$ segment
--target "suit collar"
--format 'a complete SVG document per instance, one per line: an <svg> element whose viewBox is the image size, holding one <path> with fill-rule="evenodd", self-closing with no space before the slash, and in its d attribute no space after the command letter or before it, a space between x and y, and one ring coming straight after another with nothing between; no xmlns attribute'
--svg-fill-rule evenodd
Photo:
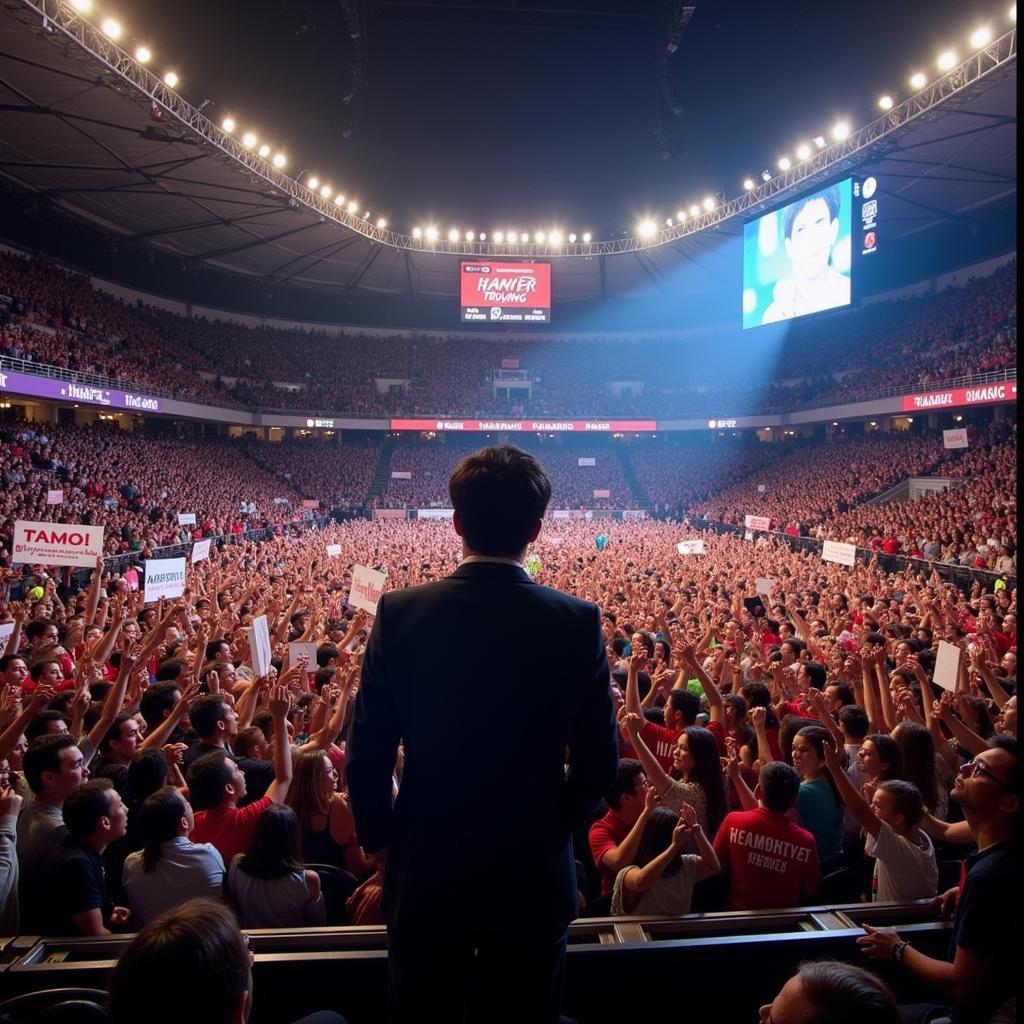
<svg viewBox="0 0 1024 1024"><path fill-rule="evenodd" d="M475 578L483 578L513 580L517 580L525 582L533 582L524 568L517 563L486 561L462 562L449 577L462 579Z"/></svg>

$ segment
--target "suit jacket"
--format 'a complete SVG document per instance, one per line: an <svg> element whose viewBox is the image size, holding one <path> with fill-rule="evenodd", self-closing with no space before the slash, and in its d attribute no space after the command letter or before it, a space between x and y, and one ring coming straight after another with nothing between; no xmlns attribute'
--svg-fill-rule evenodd
<svg viewBox="0 0 1024 1024"><path fill-rule="evenodd" d="M571 834L614 779L617 762L616 728L609 689L609 670L597 606L535 583L518 565L472 561L439 582L383 595L368 642L347 754L347 776L359 841L368 852L389 846L383 896L384 917L391 927L475 931L520 925L539 936L558 936L578 911ZM404 745L405 760L399 795L392 807L392 775L399 741Z"/></svg>

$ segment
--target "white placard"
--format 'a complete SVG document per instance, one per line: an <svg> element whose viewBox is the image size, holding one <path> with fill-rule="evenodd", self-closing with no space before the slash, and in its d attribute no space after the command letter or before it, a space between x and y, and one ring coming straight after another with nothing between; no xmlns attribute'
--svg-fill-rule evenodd
<svg viewBox="0 0 1024 1024"><path fill-rule="evenodd" d="M766 490L766 485L764 484L759 484L758 486L757 484L757 489L758 493L764 493Z"/></svg>
<svg viewBox="0 0 1024 1024"><path fill-rule="evenodd" d="M826 540L823 544L822 555L822 560L849 566L854 566L856 561L856 545Z"/></svg>
<svg viewBox="0 0 1024 1024"><path fill-rule="evenodd" d="M266 675L271 666L271 658L272 654L268 624L266 615L262 615L253 619L250 631L250 649L253 661L253 669L258 677Z"/></svg>
<svg viewBox="0 0 1024 1024"><path fill-rule="evenodd" d="M179 513L177 517L178 525L182 526L187 525L197 525L197 518L195 513Z"/></svg>
<svg viewBox="0 0 1024 1024"><path fill-rule="evenodd" d="M412 476L411 471L391 471L391 478L393 479L410 480Z"/></svg>
<svg viewBox="0 0 1024 1024"><path fill-rule="evenodd" d="M965 449L969 447L967 428L943 430L943 440L945 449Z"/></svg>
<svg viewBox="0 0 1024 1024"><path fill-rule="evenodd" d="M444 508L430 508L424 509L422 508L417 510L417 518L424 519L451 519L454 515L454 509Z"/></svg>
<svg viewBox="0 0 1024 1024"><path fill-rule="evenodd" d="M749 541L754 541L754 535L752 531L746 530L744 534L744 540Z"/></svg>
<svg viewBox="0 0 1024 1024"><path fill-rule="evenodd" d="M342 549L340 544L330 544L326 546L326 555L331 558L340 557Z"/></svg>
<svg viewBox="0 0 1024 1024"><path fill-rule="evenodd" d="M610 489L593 489L593 498L610 498Z"/></svg>
<svg viewBox="0 0 1024 1024"><path fill-rule="evenodd" d="M769 578L757 578L756 583L756 594L770 598L776 585L776 580Z"/></svg>
<svg viewBox="0 0 1024 1024"><path fill-rule="evenodd" d="M951 692L956 692L961 649L957 646L945 641L940 641L934 668L933 681L942 688Z"/></svg>
<svg viewBox="0 0 1024 1024"><path fill-rule="evenodd" d="M376 615L377 607L386 582L386 573L374 570L361 565L354 565L352 576L352 585L349 600L351 606L365 610L372 615Z"/></svg>
<svg viewBox="0 0 1024 1024"><path fill-rule="evenodd" d="M185 587L186 567L186 559L182 557L170 559L149 559L145 562L144 599L146 603L156 602L161 598L173 599L182 595Z"/></svg>
<svg viewBox="0 0 1024 1024"><path fill-rule="evenodd" d="M701 554L705 554L705 546L703 540L690 540L677 542L676 549L680 555Z"/></svg>
<svg viewBox="0 0 1024 1024"><path fill-rule="evenodd" d="M62 504L64 500L63 491L62 489L48 489L47 492L46 505L55 505Z"/></svg>
<svg viewBox="0 0 1024 1024"><path fill-rule="evenodd" d="M4 651L9 638L13 633L15 623L11 622L0 624L0 652Z"/></svg>
<svg viewBox="0 0 1024 1024"><path fill-rule="evenodd" d="M96 525L62 524L16 520L15 525L12 558L13 563L95 567L97 558L103 554L104 527Z"/></svg>
<svg viewBox="0 0 1024 1024"><path fill-rule="evenodd" d="M767 531L770 527L770 517L751 515L745 515L744 520L744 526L750 530L762 530Z"/></svg>
<svg viewBox="0 0 1024 1024"><path fill-rule="evenodd" d="M311 642L290 642L288 646L288 662L287 667L291 668L298 665L304 660L306 671L314 673L317 669L316 651L317 645Z"/></svg>
<svg viewBox="0 0 1024 1024"><path fill-rule="evenodd" d="M596 466L596 457L578 457L578 466Z"/></svg>
<svg viewBox="0 0 1024 1024"><path fill-rule="evenodd" d="M211 538L194 542L191 554L191 563L194 564L210 558Z"/></svg>

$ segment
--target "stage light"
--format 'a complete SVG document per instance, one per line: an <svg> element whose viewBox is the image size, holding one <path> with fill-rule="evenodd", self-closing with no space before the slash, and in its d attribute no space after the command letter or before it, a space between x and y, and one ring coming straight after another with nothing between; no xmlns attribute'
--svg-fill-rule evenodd
<svg viewBox="0 0 1024 1024"><path fill-rule="evenodd" d="M677 211L676 220L681 223L686 220L687 214L685 210L681 209Z"/></svg>
<svg viewBox="0 0 1024 1024"><path fill-rule="evenodd" d="M499 230L494 233L494 242L500 244L504 241L504 232Z"/></svg>
<svg viewBox="0 0 1024 1024"><path fill-rule="evenodd" d="M577 236L576 233L570 233L568 237L569 242L574 244L577 240Z"/></svg>
<svg viewBox="0 0 1024 1024"><path fill-rule="evenodd" d="M590 232L585 232L582 236L583 243L587 244L591 242L592 236Z"/></svg>
<svg viewBox="0 0 1024 1024"><path fill-rule="evenodd" d="M272 162L276 168L283 168L286 164L286 157L283 153L279 152L274 155Z"/></svg>
<svg viewBox="0 0 1024 1024"><path fill-rule="evenodd" d="M269 145L264 143L264 144L260 146L258 152L261 157L266 158L270 155L270 149Z"/></svg>
<svg viewBox="0 0 1024 1024"><path fill-rule="evenodd" d="M319 185L318 177L312 176L307 180L307 187L312 190L316 190Z"/></svg>
<svg viewBox="0 0 1024 1024"><path fill-rule="evenodd" d="M557 246L562 243L562 234L560 230L556 229L550 232L549 239L550 245Z"/></svg>
<svg viewBox="0 0 1024 1024"><path fill-rule="evenodd" d="M938 56L936 63L939 70L944 71L949 71L957 64L957 56L955 52L951 50L947 50Z"/></svg>
<svg viewBox="0 0 1024 1024"><path fill-rule="evenodd" d="M641 238L651 238L656 234L657 228L653 221L649 219L646 219L638 225L638 233Z"/></svg>
<svg viewBox="0 0 1024 1024"><path fill-rule="evenodd" d="M992 30L987 26L980 26L970 35L970 43L973 48L977 49L988 45L992 38Z"/></svg>
<svg viewBox="0 0 1024 1024"><path fill-rule="evenodd" d="M529 241L529 236L527 232L522 232L520 236L520 242L525 243Z"/></svg>
<svg viewBox="0 0 1024 1024"><path fill-rule="evenodd" d="M166 85L172 89L176 87L179 81L178 75L173 71L167 71L163 77L163 80Z"/></svg>
<svg viewBox="0 0 1024 1024"><path fill-rule="evenodd" d="M747 191L753 190L755 188L755 184L754 180L748 177L743 182L743 188Z"/></svg>
<svg viewBox="0 0 1024 1024"><path fill-rule="evenodd" d="M910 86L916 90L923 89L926 84L926 76L921 72L916 72L910 79Z"/></svg>
<svg viewBox="0 0 1024 1024"><path fill-rule="evenodd" d="M230 134L233 133L236 127L236 123L233 117L228 116L223 119L221 124L222 130L226 133Z"/></svg>
<svg viewBox="0 0 1024 1024"><path fill-rule="evenodd" d="M699 205L694 204L689 208L689 212L692 217L695 217L699 216L700 210Z"/></svg>
<svg viewBox="0 0 1024 1024"><path fill-rule="evenodd" d="M479 236L479 240L482 242L486 241L487 236L486 233L481 232Z"/></svg>
<svg viewBox="0 0 1024 1024"><path fill-rule="evenodd" d="M378 218L376 222L376 227L379 229L383 229L386 227L387 223L385 218Z"/></svg>
<svg viewBox="0 0 1024 1024"><path fill-rule="evenodd" d="M358 207L358 203L355 201L350 201L346 208L348 213L353 214L357 213Z"/></svg>
<svg viewBox="0 0 1024 1024"><path fill-rule="evenodd" d="M250 149L254 148L258 140L256 135L252 132L246 132L242 137L243 145Z"/></svg>
<svg viewBox="0 0 1024 1024"><path fill-rule="evenodd" d="M672 227L674 223L673 218L669 217L670 218L667 218L665 222L666 226L670 228Z"/></svg>
<svg viewBox="0 0 1024 1024"><path fill-rule="evenodd" d="M879 97L878 104L879 108L886 112L893 108L894 102L892 97L887 94Z"/></svg>
<svg viewBox="0 0 1024 1024"><path fill-rule="evenodd" d="M421 228L417 226L413 230L412 234L415 239L420 239L423 233Z"/></svg>
<svg viewBox="0 0 1024 1024"><path fill-rule="evenodd" d="M545 242L546 238L546 233L543 230L535 232L534 237L534 241L539 244Z"/></svg>
<svg viewBox="0 0 1024 1024"><path fill-rule="evenodd" d="M116 40L122 35L122 27L116 19L112 18L105 18L101 26L103 33L112 39Z"/></svg>
<svg viewBox="0 0 1024 1024"><path fill-rule="evenodd" d="M831 132L833 139L838 141L846 139L850 133L850 127L847 121L838 121L832 128Z"/></svg>
<svg viewBox="0 0 1024 1024"><path fill-rule="evenodd" d="M474 241L476 235L471 231L467 231L465 237L467 241Z"/></svg>
<svg viewBox="0 0 1024 1024"><path fill-rule="evenodd" d="M152 56L152 54L149 48L145 46L139 46L135 52L135 57L138 62L144 64L149 62Z"/></svg>
<svg viewBox="0 0 1024 1024"><path fill-rule="evenodd" d="M772 174L767 170L761 171L761 178L763 182L768 183L772 178Z"/></svg>
<svg viewBox="0 0 1024 1024"><path fill-rule="evenodd" d="M796 149L796 155L799 160L803 161L809 158L811 154L811 147L807 144L800 144Z"/></svg>
<svg viewBox="0 0 1024 1024"><path fill-rule="evenodd" d="M449 230L448 235L448 240L451 242L457 242L460 236L460 232L454 228Z"/></svg>
<svg viewBox="0 0 1024 1024"><path fill-rule="evenodd" d="M74 9L81 14L88 14L92 9L92 0L71 0L71 4Z"/></svg>
<svg viewBox="0 0 1024 1024"><path fill-rule="evenodd" d="M338 194L334 199L334 204L340 208L344 203L344 195Z"/></svg>
<svg viewBox="0 0 1024 1024"><path fill-rule="evenodd" d="M370 211L364 211L362 215L362 219L367 220L369 219L370 215Z"/></svg>
<svg viewBox="0 0 1024 1024"><path fill-rule="evenodd" d="M438 229L433 226L428 226L425 230L425 235L427 240L432 242L437 240L438 236Z"/></svg>
<svg viewBox="0 0 1024 1024"><path fill-rule="evenodd" d="M707 196L703 201L703 207L706 212L712 212L716 206L716 202L714 196Z"/></svg>
<svg viewBox="0 0 1024 1024"><path fill-rule="evenodd" d="M324 198L328 198L332 195L332 191L333 191L329 185L325 184L319 190L319 194Z"/></svg>
<svg viewBox="0 0 1024 1024"><path fill-rule="evenodd" d="M1016 6L1014 3L1009 10L1008 15L1009 19L1013 22L1017 21L1016 20Z"/></svg>
<svg viewBox="0 0 1024 1024"><path fill-rule="evenodd" d="M778 168L782 171L786 171L790 169L791 165L791 160L787 157L783 157L778 160L777 164Z"/></svg>

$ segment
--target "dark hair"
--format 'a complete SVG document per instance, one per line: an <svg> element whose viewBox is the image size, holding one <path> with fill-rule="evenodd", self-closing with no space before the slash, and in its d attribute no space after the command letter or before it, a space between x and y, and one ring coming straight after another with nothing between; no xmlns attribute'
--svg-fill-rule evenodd
<svg viewBox="0 0 1024 1024"><path fill-rule="evenodd" d="M108 752L111 743L121 738L121 728L124 723L131 720L134 716L127 712L122 711L118 713L110 727L104 735L101 740L98 748L100 753L104 754Z"/></svg>
<svg viewBox="0 0 1024 1024"><path fill-rule="evenodd" d="M203 993L188 1009L190 1024L223 1024L230 1020L240 997L248 990L250 971L247 949L236 920L230 909L220 902L206 899L193 899L158 916L148 923L123 950L110 978L108 1011L113 1024L136 1024L143 1006L148 1024L180 1024L182 1014L180 1001L176 998L176 988L186 977L193 991Z"/></svg>
<svg viewBox="0 0 1024 1024"><path fill-rule="evenodd" d="M126 802L136 807L152 793L164 785L169 769L167 758L163 750L157 746L137 751L128 766L128 775L125 796Z"/></svg>
<svg viewBox="0 0 1024 1024"><path fill-rule="evenodd" d="M38 681L47 665L51 664L55 664L59 666L63 675L63 665L60 657L45 654L33 660L29 668L30 678L34 681Z"/></svg>
<svg viewBox="0 0 1024 1024"><path fill-rule="evenodd" d="M325 686L331 682L335 674L335 669L332 667L319 668L314 674L313 679L314 686L317 693L321 692Z"/></svg>
<svg viewBox="0 0 1024 1024"><path fill-rule="evenodd" d="M970 693L963 696L964 701L978 717L978 733L987 741L991 738L995 730L992 716L989 710L988 704L984 698Z"/></svg>
<svg viewBox="0 0 1024 1024"><path fill-rule="evenodd" d="M840 708L837 714L838 721L849 736L858 741L862 741L867 734L870 724L866 710L861 705L851 704Z"/></svg>
<svg viewBox="0 0 1024 1024"><path fill-rule="evenodd" d="M699 696L688 689L682 688L673 688L669 694L669 703L674 710L681 715L688 724L694 723L700 711L701 703Z"/></svg>
<svg viewBox="0 0 1024 1024"><path fill-rule="evenodd" d="M259 817L248 849L238 864L238 868L254 878L265 880L273 880L303 869L302 845L298 817L292 808L284 804L271 804Z"/></svg>
<svg viewBox="0 0 1024 1024"><path fill-rule="evenodd" d="M778 739L781 752L786 763L792 764L792 746L794 738L803 728L813 726L820 726L818 720L791 715L787 715L783 720L780 726Z"/></svg>
<svg viewBox="0 0 1024 1024"><path fill-rule="evenodd" d="M694 764L689 780L699 783L704 791L708 810L708 833L713 838L726 813L726 797L718 743L713 733L707 729L695 726L685 728L686 741Z"/></svg>
<svg viewBox="0 0 1024 1024"><path fill-rule="evenodd" d="M337 659L340 655L339 647L332 643L323 643L318 646L316 650L316 659L317 667L321 669L326 668L332 659Z"/></svg>
<svg viewBox="0 0 1024 1024"><path fill-rule="evenodd" d="M913 783L900 779L891 779L879 783L877 789L892 794L894 798L894 809L903 815L909 827L915 827L923 818L925 809L921 792Z"/></svg>
<svg viewBox="0 0 1024 1024"><path fill-rule="evenodd" d="M837 697L841 707L852 706L855 702L855 697L853 689L850 683L845 680L837 679L827 683L827 688L835 688L837 692Z"/></svg>
<svg viewBox="0 0 1024 1024"><path fill-rule="evenodd" d="M892 737L900 748L903 766L903 776L915 785L929 811L935 813L938 801L938 789L935 760L936 751L934 741L928 728L917 722L903 721L897 727Z"/></svg>
<svg viewBox="0 0 1024 1024"><path fill-rule="evenodd" d="M53 735L48 731L48 726L51 722L62 721L66 724L70 724L67 715L56 709L47 709L34 714L24 729L26 738L29 742L46 735Z"/></svg>
<svg viewBox="0 0 1024 1024"><path fill-rule="evenodd" d="M618 809L621 805L621 797L635 792L635 779L645 772L639 759L623 758L619 760L614 781L604 794L605 800L612 809Z"/></svg>
<svg viewBox="0 0 1024 1024"><path fill-rule="evenodd" d="M232 776L231 770L227 764L227 754L223 751L214 751L197 758L188 769L187 780L191 803L196 811L213 809L220 806L224 798L224 787L230 783Z"/></svg>
<svg viewBox="0 0 1024 1024"><path fill-rule="evenodd" d="M26 624L24 631L24 636L29 643L41 636L52 626L58 630L58 638L60 634L59 625L56 621L47 619L34 619Z"/></svg>
<svg viewBox="0 0 1024 1024"><path fill-rule="evenodd" d="M156 672L156 677L157 683L172 682L181 678L185 669L185 662L183 658L177 657L167 657L158 664Z"/></svg>
<svg viewBox="0 0 1024 1024"><path fill-rule="evenodd" d="M251 752L252 748L259 736L262 736L262 730L255 726L249 726L238 733L233 742L233 748L237 755L243 757L249 757L253 756Z"/></svg>
<svg viewBox="0 0 1024 1024"><path fill-rule="evenodd" d="M837 961L801 962L798 971L804 996L813 1010L807 1021L814 1024L861 1024L868 1019L874 1024L899 1024L903 1019L893 996L884 982L873 974L859 967Z"/></svg>
<svg viewBox="0 0 1024 1024"><path fill-rule="evenodd" d="M1011 755L1015 761L1008 773L1007 780L1004 787L1006 792L1018 794L1020 785L1017 755L1017 738L1009 734L995 734L988 739L990 747L1002 750Z"/></svg>
<svg viewBox="0 0 1024 1024"><path fill-rule="evenodd" d="M827 730L819 725L809 725L800 729L795 735L804 739L814 747L819 760L824 761L824 749L826 743L831 743L831 738ZM843 806L843 802L831 772L825 771L824 777L827 781L837 806Z"/></svg>
<svg viewBox="0 0 1024 1024"><path fill-rule="evenodd" d="M220 694L205 694L196 701L189 710L189 720L192 727L200 738L207 738L215 733L217 725L227 717L227 705Z"/></svg>
<svg viewBox="0 0 1024 1024"><path fill-rule="evenodd" d="M461 459L449 481L449 494L467 546L478 554L495 557L515 557L526 547L531 533L544 514L551 496L551 484L538 460L531 455L511 445L485 448Z"/></svg>
<svg viewBox="0 0 1024 1024"><path fill-rule="evenodd" d="M159 681L144 690L140 702L139 709L150 730L157 728L165 718L165 712L169 713L176 704L181 692L180 686L176 682L168 681ZM158 680L160 675L158 668Z"/></svg>
<svg viewBox="0 0 1024 1024"><path fill-rule="evenodd" d="M634 860L634 866L643 867L662 854L671 844L674 830L679 822L679 813L664 807L659 807L653 810L645 823ZM681 857L674 857L666 867L662 874L667 877L675 875L682 867Z"/></svg>
<svg viewBox="0 0 1024 1024"><path fill-rule="evenodd" d="M209 640L204 648L204 660L207 661L214 659L218 651L222 645L227 645L230 649L230 644L226 637L222 636Z"/></svg>
<svg viewBox="0 0 1024 1024"><path fill-rule="evenodd" d="M64 801L62 810L64 823L70 836L77 839L83 839L91 835L96 830L101 818L110 815L110 799L108 794L114 791L113 782L108 778L97 778L85 782L74 790Z"/></svg>
<svg viewBox="0 0 1024 1024"><path fill-rule="evenodd" d="M902 754L899 746L889 734L876 732L865 736L863 742L870 740L876 747L880 760L888 766L881 775L882 780L900 779L904 775Z"/></svg>
<svg viewBox="0 0 1024 1024"><path fill-rule="evenodd" d="M825 665L819 662L811 660L804 663L804 668L811 681L812 685L817 689L824 690L827 683L827 669Z"/></svg>
<svg viewBox="0 0 1024 1024"><path fill-rule="evenodd" d="M43 787L42 776L44 772L58 773L61 767L62 751L68 748L77 746L76 739L67 733L42 735L29 742L23 761L23 770L26 781L33 793L38 794Z"/></svg>
<svg viewBox="0 0 1024 1024"><path fill-rule="evenodd" d="M801 780L798 773L792 766L780 761L772 761L761 767L758 783L760 790L760 799L768 809L780 813L787 813L797 802Z"/></svg>
<svg viewBox="0 0 1024 1024"><path fill-rule="evenodd" d="M748 707L747 702L744 697L736 693L727 693L722 696L723 702L733 707L734 712L736 719L741 719L745 717L748 711Z"/></svg>
<svg viewBox="0 0 1024 1024"><path fill-rule="evenodd" d="M161 843L177 837L181 820L187 813L186 800L174 786L164 786L148 796L142 804L140 818L142 837L144 841L142 852L143 870L148 873L155 867L162 857Z"/></svg>
<svg viewBox="0 0 1024 1024"><path fill-rule="evenodd" d="M20 660L24 662L27 668L28 663L27 658L21 654L17 653L10 654L7 654L0 657L0 673L5 673L11 663L16 660Z"/></svg>

